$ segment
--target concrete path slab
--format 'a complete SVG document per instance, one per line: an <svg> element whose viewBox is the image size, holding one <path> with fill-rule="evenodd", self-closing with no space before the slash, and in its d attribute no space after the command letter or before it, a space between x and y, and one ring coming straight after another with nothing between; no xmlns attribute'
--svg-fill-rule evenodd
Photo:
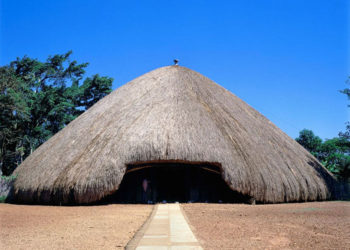
<svg viewBox="0 0 350 250"><path fill-rule="evenodd" d="M143 236L139 242L136 248L138 250L147 250L151 249L158 250L169 250L167 249L182 250L189 249L198 250L202 249L196 238L190 228L188 224L181 211L180 207L178 203L172 204L160 204L157 206L155 214L147 227Z"/></svg>

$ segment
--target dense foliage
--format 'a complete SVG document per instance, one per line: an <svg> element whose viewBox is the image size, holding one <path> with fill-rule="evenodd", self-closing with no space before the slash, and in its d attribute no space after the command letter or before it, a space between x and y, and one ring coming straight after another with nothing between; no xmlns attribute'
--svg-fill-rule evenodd
<svg viewBox="0 0 350 250"><path fill-rule="evenodd" d="M344 180L350 178L350 140L341 136L330 139L323 141L310 130L303 129L305 130L300 131L299 137L295 139L303 146L321 162L322 162L324 166L339 178Z"/></svg>
<svg viewBox="0 0 350 250"><path fill-rule="evenodd" d="M111 92L113 79L108 77L101 77L97 75L83 79L87 63L78 64L76 61L70 61L71 52L63 54L51 56L44 62L27 57L19 58L9 64L0 68L0 167L5 175L9 175L30 153L53 135L63 128L80 114L106 95Z"/></svg>
<svg viewBox="0 0 350 250"><path fill-rule="evenodd" d="M324 141L313 133L311 130L305 130L300 131L299 136L296 140L298 142L306 149L323 163L324 166L333 173L341 180L349 180L350 176L350 124L349 121L346 125L346 132L340 132L338 136L332 139L328 139ZM350 101L350 89L348 88L341 91L341 92L347 95L347 96Z"/></svg>

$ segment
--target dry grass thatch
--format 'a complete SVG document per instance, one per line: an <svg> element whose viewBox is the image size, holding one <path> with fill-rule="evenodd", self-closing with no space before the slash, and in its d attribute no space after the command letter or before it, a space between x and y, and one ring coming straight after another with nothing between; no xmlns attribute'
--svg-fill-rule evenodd
<svg viewBox="0 0 350 250"><path fill-rule="evenodd" d="M108 95L41 146L20 165L15 172L18 176L14 186L16 200L23 202L66 202L86 203L96 201L118 189L128 164L135 162L144 162L156 160L178 160L190 162L207 162L220 163L222 168L222 177L233 190L249 195L262 202L285 202L329 199L331 195L330 186L334 180L327 170L321 166L319 162L300 145L284 133L262 115L233 94L202 75L187 68L178 66L170 66L157 69L137 78Z"/></svg>

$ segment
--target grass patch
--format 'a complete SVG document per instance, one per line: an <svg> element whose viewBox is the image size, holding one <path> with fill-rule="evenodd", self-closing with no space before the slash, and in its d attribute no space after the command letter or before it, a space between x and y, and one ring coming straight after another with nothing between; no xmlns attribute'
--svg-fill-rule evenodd
<svg viewBox="0 0 350 250"><path fill-rule="evenodd" d="M16 179L17 175L15 175L5 176L1 175L1 179L8 182L12 181Z"/></svg>
<svg viewBox="0 0 350 250"><path fill-rule="evenodd" d="M6 202L6 198L8 197L5 196L0 196L0 203L5 203Z"/></svg>

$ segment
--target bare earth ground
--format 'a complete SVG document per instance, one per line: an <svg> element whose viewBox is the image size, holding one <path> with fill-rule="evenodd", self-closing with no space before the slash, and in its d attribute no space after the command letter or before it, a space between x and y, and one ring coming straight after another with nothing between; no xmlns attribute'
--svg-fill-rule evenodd
<svg viewBox="0 0 350 250"><path fill-rule="evenodd" d="M0 249L103 249L120 249L124 247L149 216L154 206L146 205L112 205L67 207L51 206L36 206L18 205L0 204Z"/></svg>
<svg viewBox="0 0 350 250"><path fill-rule="evenodd" d="M182 207L186 215L197 238L205 249L299 249L350 249L350 202L312 202L308 203L299 203L267 205L215 204L183 204Z"/></svg>

